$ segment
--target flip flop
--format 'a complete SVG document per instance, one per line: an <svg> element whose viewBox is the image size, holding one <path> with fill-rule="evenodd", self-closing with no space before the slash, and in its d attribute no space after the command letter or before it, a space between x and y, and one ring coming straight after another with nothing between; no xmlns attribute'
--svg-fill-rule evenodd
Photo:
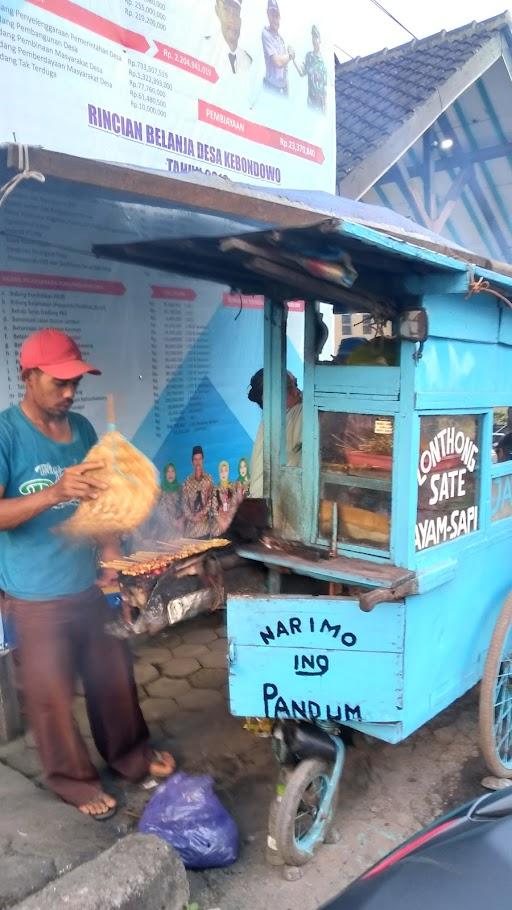
<svg viewBox="0 0 512 910"><path fill-rule="evenodd" d="M87 813L88 817L92 818L93 820L98 822L105 821L113 817L116 814L118 806L114 806L105 812L98 814ZM81 814L86 814L85 812Z"/></svg>
<svg viewBox="0 0 512 910"><path fill-rule="evenodd" d="M118 809L118 805L117 804L109 808L104 812L97 813L87 812L83 812L79 806L78 811L85 817L99 822L101 821L105 821L113 817L116 813ZM88 803L83 805L89 805L94 802L102 802L103 793L97 800L92 800Z"/></svg>

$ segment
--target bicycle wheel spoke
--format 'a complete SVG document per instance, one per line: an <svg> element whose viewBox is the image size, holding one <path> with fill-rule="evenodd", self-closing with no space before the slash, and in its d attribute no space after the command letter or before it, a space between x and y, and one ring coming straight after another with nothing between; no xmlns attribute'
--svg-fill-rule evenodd
<svg viewBox="0 0 512 910"><path fill-rule="evenodd" d="M294 825L295 840L299 843L303 838L307 837L310 833L317 820L321 805L327 791L327 781L322 777L318 777L311 781L303 793L300 801L298 807Z"/></svg>
<svg viewBox="0 0 512 910"><path fill-rule="evenodd" d="M508 739L509 747L506 754L510 754L510 746L512 743L512 701L510 701L506 710L503 715L499 732L499 734L503 734L498 744L498 753L501 754L501 748L504 742Z"/></svg>

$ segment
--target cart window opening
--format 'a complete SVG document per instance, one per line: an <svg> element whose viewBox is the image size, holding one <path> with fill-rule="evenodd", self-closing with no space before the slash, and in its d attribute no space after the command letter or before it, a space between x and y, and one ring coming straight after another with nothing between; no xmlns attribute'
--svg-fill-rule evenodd
<svg viewBox="0 0 512 910"><path fill-rule="evenodd" d="M418 489L418 507L415 534L416 550L420 551L458 538L477 530L479 526L478 499L479 493L480 453L480 418L474 415L441 415L420 417L420 449L417 475Z"/></svg>
<svg viewBox="0 0 512 910"><path fill-rule="evenodd" d="M391 504L391 481L394 425L392 417L374 415L330 412L320 412L320 488L318 525L319 537L332 541L335 534L338 542L388 550L390 542Z"/></svg>
<svg viewBox="0 0 512 910"><path fill-rule="evenodd" d="M491 504L491 519L493 523L512 517L512 408L503 406L494 408L493 415L493 437L492 460L496 467L492 469Z"/></svg>
<svg viewBox="0 0 512 910"><path fill-rule="evenodd" d="M502 407L495 407L493 411L493 440L492 457L493 463L499 463L512 460L512 408L504 406Z"/></svg>
<svg viewBox="0 0 512 910"><path fill-rule="evenodd" d="M314 340L316 361L320 363L331 363L336 350L336 338L335 317L333 311L333 307L328 304L318 303L315 305L316 311L316 315L315 336Z"/></svg>
<svg viewBox="0 0 512 910"><path fill-rule="evenodd" d="M348 313L334 315L334 352L330 361L333 365L384 366L397 366L399 361L399 340L392 337L392 325L390 321L382 325L377 324L371 314L365 313ZM327 359L322 357L323 362Z"/></svg>
<svg viewBox="0 0 512 910"><path fill-rule="evenodd" d="M302 392L304 380L304 342L305 320L304 304L296 301L296 306L289 303L287 322L286 364L287 370L286 409L286 465L293 467L300 467L302 459Z"/></svg>

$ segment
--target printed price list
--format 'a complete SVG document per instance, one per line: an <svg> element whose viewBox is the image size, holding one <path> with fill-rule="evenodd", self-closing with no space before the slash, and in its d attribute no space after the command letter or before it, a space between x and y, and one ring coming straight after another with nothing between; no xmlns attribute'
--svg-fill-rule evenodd
<svg viewBox="0 0 512 910"><path fill-rule="evenodd" d="M196 324L193 304L153 300L150 303L150 337L152 384L154 403L154 431L157 438L164 438L170 430L178 425L180 431L195 423L200 405L195 394L197 389L209 370L209 348L207 340L197 336L199 328Z"/></svg>
<svg viewBox="0 0 512 910"><path fill-rule="evenodd" d="M160 31L166 31L168 27L168 19L167 12L168 0L124 0L124 9L127 20L128 27L133 27L136 32L140 30L142 25Z"/></svg>
<svg viewBox="0 0 512 910"><path fill-rule="evenodd" d="M13 328L12 315L8 290L0 289L0 313L2 336L2 342L4 354L2 361L2 383L7 392L7 396L9 406L16 404L20 398L22 389L17 362L17 353L20 345L15 345L13 334Z"/></svg>
<svg viewBox="0 0 512 910"><path fill-rule="evenodd" d="M167 116L167 102L168 96L172 89L172 85L168 73L153 65L141 60L128 60L129 90L130 101L133 109L157 116Z"/></svg>

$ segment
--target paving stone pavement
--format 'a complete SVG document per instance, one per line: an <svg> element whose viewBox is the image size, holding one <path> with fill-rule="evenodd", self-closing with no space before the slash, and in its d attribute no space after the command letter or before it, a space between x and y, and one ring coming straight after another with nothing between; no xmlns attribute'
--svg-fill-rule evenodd
<svg viewBox="0 0 512 910"><path fill-rule="evenodd" d="M92 858L115 842L117 835L114 829L102 826L79 816L75 810L59 801L46 791L36 787L30 780L5 765L0 763L0 908L7 907L39 889L56 877Z"/></svg>
<svg viewBox="0 0 512 910"><path fill-rule="evenodd" d="M301 884L282 882L279 872L266 866L264 860L268 811L276 776L269 741L255 738L243 729L243 720L230 716L227 703L227 645L223 611L183 624L134 647L136 677L142 705L155 745L173 751L181 768L190 773L211 773L223 802L236 819L241 833L241 854L238 863L230 869L190 874L193 896L202 908L214 907L223 910L264 910L275 905L275 889L280 889L279 910L314 910L402 839L446 809L480 792L480 781L486 772L477 747L477 694L474 690L402 744L392 746L357 736L355 746L349 750L341 787L338 822L343 837L338 845L323 848L306 870ZM123 785L104 771L106 786L117 795L124 806L108 829L117 836L133 829L149 795L142 789ZM0 760L41 784L41 771L31 734L0 750ZM99 768L104 766L92 744L83 695L77 694L76 717Z"/></svg>

